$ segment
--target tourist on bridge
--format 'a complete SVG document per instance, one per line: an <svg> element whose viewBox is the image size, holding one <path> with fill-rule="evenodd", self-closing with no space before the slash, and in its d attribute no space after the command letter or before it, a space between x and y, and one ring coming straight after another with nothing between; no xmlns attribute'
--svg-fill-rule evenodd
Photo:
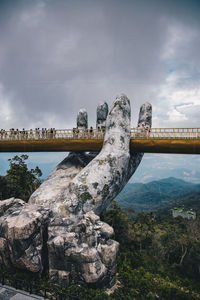
<svg viewBox="0 0 200 300"><path fill-rule="evenodd" d="M33 137L33 131L34 130L30 129L30 139L34 138Z"/></svg>
<svg viewBox="0 0 200 300"><path fill-rule="evenodd" d="M35 128L35 138L39 137L38 136L38 130L39 129Z"/></svg>
<svg viewBox="0 0 200 300"><path fill-rule="evenodd" d="M55 140L56 136L56 130L57 129L53 128L53 137Z"/></svg>
<svg viewBox="0 0 200 300"><path fill-rule="evenodd" d="M75 137L75 133L76 129L74 127L73 129L73 139Z"/></svg>
<svg viewBox="0 0 200 300"><path fill-rule="evenodd" d="M89 138L92 138L94 134L93 131L93 127L91 126L89 130Z"/></svg>
<svg viewBox="0 0 200 300"><path fill-rule="evenodd" d="M77 126L76 131L76 137L80 136L79 135L79 128Z"/></svg>
<svg viewBox="0 0 200 300"><path fill-rule="evenodd" d="M38 138L40 138L40 134L41 134L40 128L39 127L37 131L38 133Z"/></svg>
<svg viewBox="0 0 200 300"><path fill-rule="evenodd" d="M42 138L45 138L45 130L46 129L42 128Z"/></svg>
<svg viewBox="0 0 200 300"><path fill-rule="evenodd" d="M147 127L145 127L146 133L146 137L149 138L150 134L150 129L147 125Z"/></svg>
<svg viewBox="0 0 200 300"><path fill-rule="evenodd" d="M97 131L97 138L100 138L102 134L102 132L100 126L98 126Z"/></svg>
<svg viewBox="0 0 200 300"><path fill-rule="evenodd" d="M0 134L1 138L2 140L4 136L4 131L5 130L1 129L1 136Z"/></svg>

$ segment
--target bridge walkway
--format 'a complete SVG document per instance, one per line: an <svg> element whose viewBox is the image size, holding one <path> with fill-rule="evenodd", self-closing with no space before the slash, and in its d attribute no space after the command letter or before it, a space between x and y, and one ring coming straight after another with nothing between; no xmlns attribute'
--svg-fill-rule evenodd
<svg viewBox="0 0 200 300"><path fill-rule="evenodd" d="M48 130L44 129L28 130L20 130L0 131L0 152L38 152L61 151L100 151L103 144L104 130L93 129L92 131L89 129L75 129L52 129ZM139 128L132 128L131 131L130 150L138 152L161 153L175 153L200 154L200 128L152 128L151 131Z"/></svg>

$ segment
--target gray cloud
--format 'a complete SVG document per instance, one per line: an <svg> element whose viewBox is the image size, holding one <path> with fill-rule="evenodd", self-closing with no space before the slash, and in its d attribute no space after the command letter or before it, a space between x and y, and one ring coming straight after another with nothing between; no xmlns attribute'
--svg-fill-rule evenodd
<svg viewBox="0 0 200 300"><path fill-rule="evenodd" d="M139 106L148 99L154 105L167 106L167 99L161 97L159 93L166 85L169 68L175 68L175 72L180 73L181 68L191 76L196 76L199 70L198 53L199 38L194 39L199 32L197 1L178 1L146 1L65 1L37 0L30 1L1 1L1 15L2 13L0 32L1 39L0 54L0 104L6 107L4 112L0 113L1 120L7 127L25 127L45 126L68 127L73 126L77 111L82 107L88 108L90 121L94 123L94 116L97 103L103 100L111 102L118 93L125 92L131 99L135 119ZM190 44L186 43L189 37Z"/></svg>
<svg viewBox="0 0 200 300"><path fill-rule="evenodd" d="M134 117L136 118L138 107L146 100L157 106L161 106L160 111L164 108L168 108L167 93L163 98L159 92L165 90L175 92L182 82L183 73L190 77L198 77L200 68L198 51L200 43L198 12L198 1L147 1L109 1L65 1L37 0L35 1L11 1L1 1L1 21L0 34L1 38L0 55L0 102L5 108L0 116L5 125L9 127L25 127L44 126L69 127L73 125L77 111L82 107L88 109L91 122L94 122L94 116L97 103L103 100L111 102L116 95L121 92L127 93L133 103ZM173 82L173 88L168 82L170 69L181 78ZM188 84L184 83L183 89L187 88ZM166 121L171 122L167 115Z"/></svg>

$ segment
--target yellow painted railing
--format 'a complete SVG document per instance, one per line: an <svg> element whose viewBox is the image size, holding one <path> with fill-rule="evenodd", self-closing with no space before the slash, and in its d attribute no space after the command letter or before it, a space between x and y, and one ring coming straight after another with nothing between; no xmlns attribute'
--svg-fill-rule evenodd
<svg viewBox="0 0 200 300"><path fill-rule="evenodd" d="M92 129L93 130L87 129L55 129L51 130L41 129L35 130L11 130L7 131L3 130L0 131L0 140L10 141L15 140L15 141L20 140L38 140L45 139L43 140L58 139L81 139L79 140L88 139L103 139L104 135L104 130ZM131 128L131 139L200 139L200 127L195 128L152 128L151 131L139 128Z"/></svg>
<svg viewBox="0 0 200 300"><path fill-rule="evenodd" d="M137 128L131 129L131 138L144 139L150 138L155 139L200 139L200 128L198 127L196 128L152 128L150 131L143 129L142 130Z"/></svg>

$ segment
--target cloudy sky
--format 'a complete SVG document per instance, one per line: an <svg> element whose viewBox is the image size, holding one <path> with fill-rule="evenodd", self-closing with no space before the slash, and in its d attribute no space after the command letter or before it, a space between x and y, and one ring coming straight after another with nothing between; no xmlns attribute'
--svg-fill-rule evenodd
<svg viewBox="0 0 200 300"><path fill-rule="evenodd" d="M97 104L102 101L107 101L110 105L118 93L126 93L132 103L132 126L136 125L139 107L142 103L149 101L153 107L153 127L199 127L200 102L200 0L195 0L54 0L0 0L0 112L1 128L25 128L45 127L70 128L74 126L77 112L82 106L88 110L89 118L89 125L95 125L95 113ZM186 156L173 156L169 159L164 156L146 155L146 160L165 162L166 170L170 159L174 162L174 167L178 168L177 161L189 171L193 172L198 169L199 160L198 156ZM42 164L48 157L48 161L55 165L65 154L32 154L31 160ZM0 172L4 172L6 155L1 153L0 158L1 167Z"/></svg>

